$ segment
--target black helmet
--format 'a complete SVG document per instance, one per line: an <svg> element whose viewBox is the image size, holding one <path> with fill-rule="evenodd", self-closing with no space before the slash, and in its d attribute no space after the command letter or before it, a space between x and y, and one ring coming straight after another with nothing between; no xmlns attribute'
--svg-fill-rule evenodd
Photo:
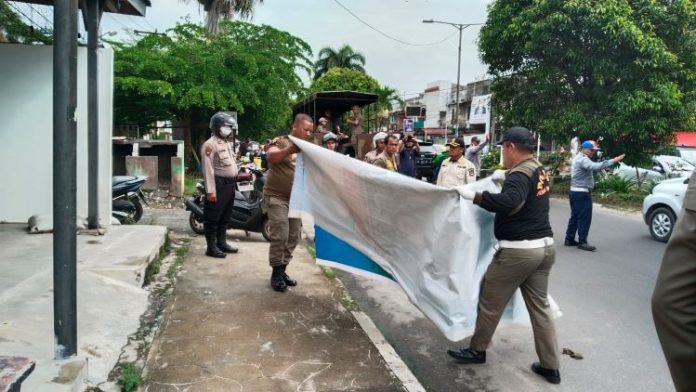
<svg viewBox="0 0 696 392"><path fill-rule="evenodd" d="M217 112L211 117L209 126L212 131L217 134L220 132L220 127L225 126L229 126L233 132L237 131L238 127L236 119L228 112Z"/></svg>

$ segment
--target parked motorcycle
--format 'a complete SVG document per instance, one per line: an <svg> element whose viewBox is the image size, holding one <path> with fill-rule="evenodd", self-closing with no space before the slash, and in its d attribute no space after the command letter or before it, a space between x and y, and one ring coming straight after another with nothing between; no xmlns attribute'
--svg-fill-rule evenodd
<svg viewBox="0 0 696 392"><path fill-rule="evenodd" d="M228 229L244 230L248 236L250 231L261 233L266 240L270 242L270 236L268 218L263 212L261 206L262 196L265 179L263 172L248 166L241 169L236 182L235 198L230 220L227 225ZM198 194L192 198L186 199L184 203L187 211L191 211L189 218L189 224L194 233L204 234L204 216L203 212L206 194L204 182L200 181L197 185Z"/></svg>
<svg viewBox="0 0 696 392"><path fill-rule="evenodd" d="M114 176L112 179L112 216L116 218L121 224L132 224L136 223L142 218L143 212L143 207L141 202L147 205L144 195L141 189L147 178L144 176Z"/></svg>

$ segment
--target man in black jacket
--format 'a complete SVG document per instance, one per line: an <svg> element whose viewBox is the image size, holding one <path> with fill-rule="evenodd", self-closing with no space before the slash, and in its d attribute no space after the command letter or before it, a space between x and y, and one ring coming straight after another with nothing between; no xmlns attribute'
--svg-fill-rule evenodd
<svg viewBox="0 0 696 392"><path fill-rule="evenodd" d="M503 312L516 290L520 288L531 318L536 350L540 360L532 365L531 369L551 383L560 384L558 343L547 296L549 274L555 259L555 249L553 243L553 235L549 221L549 177L541 164L533 158L534 138L530 131L521 127L512 127L505 133L502 143L504 165L510 169L505 176L498 174L493 177L503 177L505 182L501 192L496 195L488 192L478 193L464 187L456 187L462 197L495 214L494 233L499 242L499 247L484 277L479 298L479 307L475 330L468 348L447 351L451 356L464 363L486 363L486 351Z"/></svg>

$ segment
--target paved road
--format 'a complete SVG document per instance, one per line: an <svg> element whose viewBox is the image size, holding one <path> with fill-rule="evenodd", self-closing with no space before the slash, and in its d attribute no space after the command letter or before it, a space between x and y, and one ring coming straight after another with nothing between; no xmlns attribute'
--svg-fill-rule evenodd
<svg viewBox="0 0 696 392"><path fill-rule="evenodd" d="M652 322L649 302L664 246L652 240L640 216L596 208L589 242L599 247L594 254L558 245L556 264L551 275L550 292L565 314L557 323L559 345L583 354L585 360L575 360L563 355L561 361L562 385L550 385L529 370L530 363L536 360L531 328L511 327L498 330L488 351L488 363L484 365L459 365L451 361L445 353L445 348L461 346L465 342L451 343L410 303L402 292L374 281L343 273L339 276L361 308L370 316L428 391L669 391L673 388ZM553 200L551 217L557 243L562 242L569 211L566 200Z"/></svg>

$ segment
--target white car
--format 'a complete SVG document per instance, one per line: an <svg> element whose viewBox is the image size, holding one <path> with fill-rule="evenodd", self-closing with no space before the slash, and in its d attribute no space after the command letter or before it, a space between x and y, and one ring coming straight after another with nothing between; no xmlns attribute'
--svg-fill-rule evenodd
<svg viewBox="0 0 696 392"><path fill-rule="evenodd" d="M650 233L655 240L663 242L667 242L671 235L675 225L677 216L681 211L689 179L688 178L676 178L663 181L654 187L651 194L645 197L642 207L643 218L649 229Z"/></svg>
<svg viewBox="0 0 696 392"><path fill-rule="evenodd" d="M675 149L677 149L677 155L683 159L687 161L693 165L696 165L696 147L679 146Z"/></svg>
<svg viewBox="0 0 696 392"><path fill-rule="evenodd" d="M694 169L694 165L679 157L664 155L652 156L652 166L650 169L638 167L638 174L642 180L646 180L661 181L665 179L673 178L688 177ZM636 180L636 168L625 164L622 161L613 172L624 179L632 180Z"/></svg>

